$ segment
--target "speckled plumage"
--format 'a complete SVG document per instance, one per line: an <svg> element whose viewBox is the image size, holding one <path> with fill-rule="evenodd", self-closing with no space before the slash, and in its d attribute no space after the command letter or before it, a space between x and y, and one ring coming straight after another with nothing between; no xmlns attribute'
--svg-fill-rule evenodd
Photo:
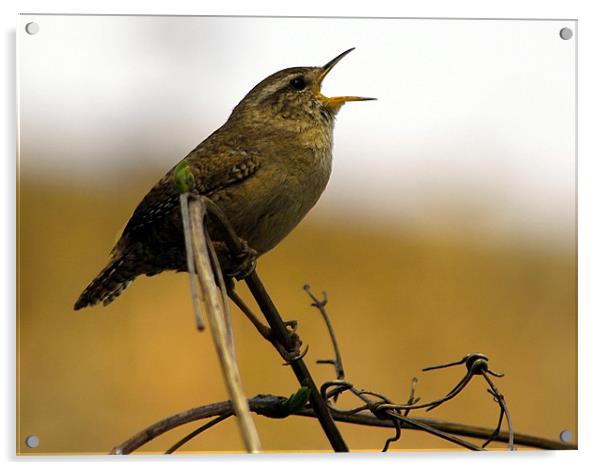
<svg viewBox="0 0 602 470"><path fill-rule="evenodd" d="M185 159L194 176L197 192L211 198L224 212L239 236L260 255L272 249L294 228L314 205L326 187L331 171L334 117L344 102L363 99L355 97L325 98L320 91L321 80L349 50L322 67L299 67L282 70L268 77L253 88L234 109L227 122L187 155ZM76 310L99 302L110 303L139 275L154 275L166 270L183 271L186 267L179 196L171 183L174 167L150 190L137 207L112 251L110 262L83 292L75 305ZM300 89L300 76L305 86Z"/></svg>

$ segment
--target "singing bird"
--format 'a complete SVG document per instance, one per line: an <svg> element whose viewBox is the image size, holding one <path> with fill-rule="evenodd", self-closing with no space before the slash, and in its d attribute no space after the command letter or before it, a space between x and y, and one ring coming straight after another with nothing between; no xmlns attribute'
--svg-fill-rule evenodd
<svg viewBox="0 0 602 470"><path fill-rule="evenodd" d="M328 72L354 48L342 53L321 67L293 67L276 72L257 84L235 107L226 123L195 148L184 158L194 177L196 192L209 198L219 206L238 235L257 256L269 251L288 235L316 203L326 187L331 172L334 120L339 110L345 102L373 100L369 98L354 96L325 97L321 92L321 85ZM75 310L100 303L108 306L138 275L152 276L167 270L183 271L187 270L179 195L171 182L176 165L156 183L136 208L111 253L109 263L85 289L75 304Z"/></svg>

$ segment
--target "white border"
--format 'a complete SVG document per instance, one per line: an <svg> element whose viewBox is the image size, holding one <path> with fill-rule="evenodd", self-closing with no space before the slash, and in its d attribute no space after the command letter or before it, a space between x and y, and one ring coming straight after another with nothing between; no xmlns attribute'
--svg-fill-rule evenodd
<svg viewBox="0 0 602 470"><path fill-rule="evenodd" d="M569 464L586 465L595 461L599 435L600 409L595 400L601 389L599 377L600 338L602 310L599 293L601 289L600 263L602 239L600 224L601 209L600 178L602 105L601 96L602 79L600 53L602 49L602 27L599 2L584 0L563 1L547 0L509 0L499 1L459 0L385 1L263 0L196 1L190 0L86 0L23 1L5 0L0 3L0 19L3 37L2 97L3 109L0 129L4 146L1 216L6 228L0 232L2 238L0 258L5 262L0 274L0 298L5 300L2 375L6 386L1 388L4 421L0 429L1 455L10 468L19 461L21 468L38 463L55 469L68 465L106 465L107 458L98 457L56 458L15 458L15 377L15 132L14 33L17 13L193 14L206 15L369 16L416 17L577 18L579 22L579 316L579 452L524 453L484 455L449 453L411 453L386 455L318 456L299 454L256 456L183 456L170 461L186 466L210 465L214 468L232 464L260 468L286 465L287 469L294 469L317 463L348 466L355 468L369 464L418 467L473 468L503 468L515 464L565 469ZM159 457L112 458L112 464L150 467L164 466L167 461Z"/></svg>

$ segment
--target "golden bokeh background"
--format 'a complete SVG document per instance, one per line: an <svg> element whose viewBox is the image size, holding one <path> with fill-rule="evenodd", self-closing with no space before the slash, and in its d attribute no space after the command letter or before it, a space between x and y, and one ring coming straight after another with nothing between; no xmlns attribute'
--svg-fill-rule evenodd
<svg viewBox="0 0 602 470"><path fill-rule="evenodd" d="M496 382L507 399L515 431L555 439L566 429L577 440L577 285L575 177L576 21L463 20L53 15L20 15L17 21L19 124L19 228L17 449L20 454L105 453L145 427L180 410L227 399L210 334L196 332L186 274L168 273L135 281L111 306L72 311L76 297L105 264L117 235L144 194L167 170L225 121L232 108L259 80L284 67L323 64L350 46L358 49L336 67L324 85L324 94L375 96L379 100L347 105L337 118L332 178L318 205L291 235L259 261L258 271L284 318L299 320L299 336L310 346L307 361L318 383L335 377L331 366L314 364L333 355L325 325L303 290L304 283L329 294L328 310L343 354L347 378L359 387L378 391L397 401L407 401L412 377L418 376L417 395L425 402L446 394L463 374L464 368L422 373L422 367L458 359L471 352L487 353L492 368L507 375ZM298 387L292 372L239 312L234 310L235 339L246 394L291 395ZM256 417L265 451L328 451L329 445L316 421L298 417L277 420ZM499 412L481 379L448 404L422 415L493 428ZM227 452L243 450L233 418L189 442L181 451ZM353 450L379 450L394 431L340 424L342 433ZM451 449L452 444L409 430L392 449ZM196 426L191 424L160 437L140 450L161 453ZM31 450L23 444L27 435L39 436L39 446ZM574 40L562 40L558 32L567 26L575 30ZM39 34L27 35L24 25L38 22Z"/></svg>
<svg viewBox="0 0 602 470"><path fill-rule="evenodd" d="M417 394L424 401L444 395L463 374L464 368L422 373L421 367L453 360L475 351L489 354L491 367L507 374L496 382L508 402L515 431L555 439L563 429L577 437L576 388L576 256L572 242L552 248L531 242L503 241L466 232L461 238L457 232L387 229L375 224L330 219L316 210L279 246L261 259L257 269L284 318L299 320L299 334L310 347L307 361L318 383L335 377L330 366L315 364L315 360L333 357L326 329L301 287L308 281L316 293L328 290L328 309L340 343L348 379L358 386L378 391L398 401L406 401L412 376L418 376ZM152 422L192 407L227 399L209 332L200 333L195 330L186 274L168 273L138 280L111 305L74 312L71 307L84 286L103 267L116 234L156 175L149 175L121 192L54 185L40 178L22 175L19 189L18 450L20 454L105 453ZM235 339L245 390L249 397L262 392L288 396L298 388L292 372L238 311L234 310ZM277 420L255 417L265 451L327 451L329 446L316 421L299 417ZM499 409L478 379L459 397L432 412L415 414L489 427L495 426ZM181 451L242 451L242 444L232 417L184 446ZM392 431L341 424L342 433L352 450L379 450ZM419 432L407 431L392 449L449 449L452 445ZM144 446L140 451L161 452L193 429L196 422L169 433ZM39 436L40 446L30 450L23 443L27 435ZM470 227L469 219L457 222Z"/></svg>

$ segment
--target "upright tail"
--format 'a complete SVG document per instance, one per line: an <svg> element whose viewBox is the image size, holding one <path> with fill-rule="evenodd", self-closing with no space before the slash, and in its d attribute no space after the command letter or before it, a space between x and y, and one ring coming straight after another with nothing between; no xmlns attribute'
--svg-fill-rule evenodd
<svg viewBox="0 0 602 470"><path fill-rule="evenodd" d="M126 256L120 256L109 263L84 290L77 301L74 306L74 310L78 310L88 306L93 306L100 302L105 306L109 304L123 292L135 278L137 274L128 265Z"/></svg>

